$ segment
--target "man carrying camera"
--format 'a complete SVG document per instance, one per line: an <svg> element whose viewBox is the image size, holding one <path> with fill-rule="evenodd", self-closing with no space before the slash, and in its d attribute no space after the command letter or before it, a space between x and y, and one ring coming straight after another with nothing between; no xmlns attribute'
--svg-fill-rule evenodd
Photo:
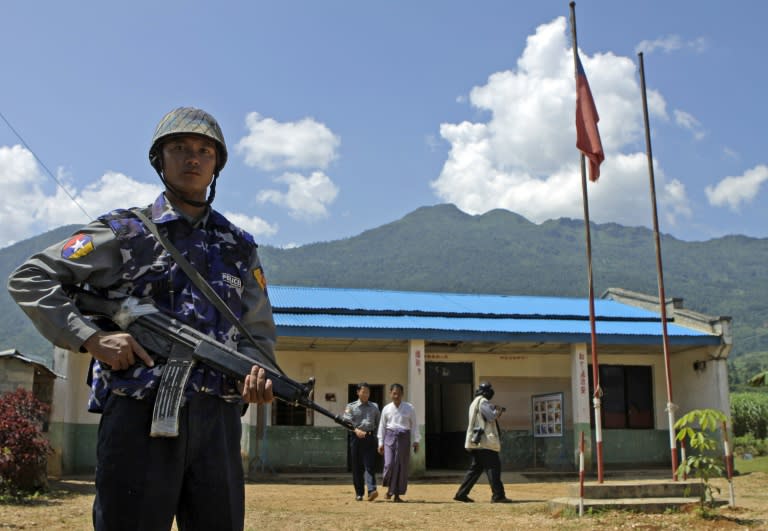
<svg viewBox="0 0 768 531"><path fill-rule="evenodd" d="M468 422L465 443L465 448L470 452L472 459L470 467L453 500L464 502L474 502L468 495L482 473L486 472L492 492L491 503L511 503L511 500L506 497L504 487L501 481L501 465L499 454L501 448L500 439L500 431L497 420L506 409L495 405L489 401L494 395L494 391L490 383L483 381L475 392L475 397L469 407Z"/></svg>

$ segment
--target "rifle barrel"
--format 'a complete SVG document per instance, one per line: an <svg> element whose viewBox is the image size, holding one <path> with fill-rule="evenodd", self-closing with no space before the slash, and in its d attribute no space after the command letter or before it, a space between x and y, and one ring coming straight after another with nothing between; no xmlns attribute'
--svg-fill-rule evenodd
<svg viewBox="0 0 768 531"><path fill-rule="evenodd" d="M279 372L266 359L254 359L249 356L216 341L208 336L168 315L149 302L139 301L132 297L120 300L112 300L100 297L88 292L80 291L74 297L75 303L81 312L102 315L114 321L121 328L129 333L147 350L160 357L167 358L172 354L198 360L223 373L240 381L249 373L253 365L258 365L266 371L268 379L272 380L272 389L274 396L281 400L316 411L351 431L356 429L350 422L324 408L309 398L314 386L314 379L310 379L307 383L300 383Z"/></svg>

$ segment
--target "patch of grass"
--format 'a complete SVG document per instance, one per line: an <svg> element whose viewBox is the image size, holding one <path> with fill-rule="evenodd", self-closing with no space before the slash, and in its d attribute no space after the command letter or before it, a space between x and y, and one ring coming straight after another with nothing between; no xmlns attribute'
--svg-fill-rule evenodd
<svg viewBox="0 0 768 531"><path fill-rule="evenodd" d="M756 472L768 472L768 456L757 456L745 461L742 457L735 457L734 464L735 469L741 474Z"/></svg>

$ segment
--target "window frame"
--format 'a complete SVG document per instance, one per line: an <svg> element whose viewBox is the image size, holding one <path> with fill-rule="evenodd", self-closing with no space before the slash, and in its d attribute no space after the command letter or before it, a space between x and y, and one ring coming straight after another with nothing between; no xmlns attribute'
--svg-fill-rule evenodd
<svg viewBox="0 0 768 531"><path fill-rule="evenodd" d="M601 427L606 430L615 429L639 430L655 429L655 415L653 373L653 365L629 365L599 364L600 382L604 393L601 402ZM588 370L590 396L594 396L594 390L592 374L592 364ZM595 428L594 408L590 408L590 425Z"/></svg>

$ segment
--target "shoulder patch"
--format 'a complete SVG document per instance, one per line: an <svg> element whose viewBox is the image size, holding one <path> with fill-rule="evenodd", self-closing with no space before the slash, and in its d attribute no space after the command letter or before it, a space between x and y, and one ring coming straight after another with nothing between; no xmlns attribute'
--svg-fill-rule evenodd
<svg viewBox="0 0 768 531"><path fill-rule="evenodd" d="M122 209L116 210L99 217L99 220L108 225L118 239L129 239L144 234L145 230L143 224L133 212L129 210Z"/></svg>
<svg viewBox="0 0 768 531"><path fill-rule="evenodd" d="M252 271L253 276L254 278L265 293L266 293L267 289L267 284L265 276L262 267L258 267Z"/></svg>
<svg viewBox="0 0 768 531"><path fill-rule="evenodd" d="M61 252L62 258L71 260L75 260L87 255L94 250L93 238L89 235L80 233L67 240L63 246Z"/></svg>

